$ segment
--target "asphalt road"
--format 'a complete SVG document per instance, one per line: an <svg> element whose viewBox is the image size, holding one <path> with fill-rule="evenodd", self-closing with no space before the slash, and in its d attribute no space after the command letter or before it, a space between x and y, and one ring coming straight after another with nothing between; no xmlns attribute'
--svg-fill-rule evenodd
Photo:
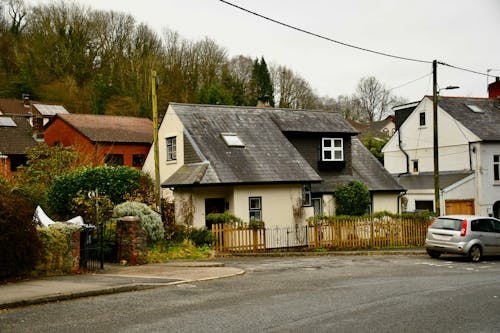
<svg viewBox="0 0 500 333"><path fill-rule="evenodd" d="M0 332L271 332L498 332L500 328L500 259L474 264L457 257L447 257L437 260L422 256L362 256L334 257L311 257L251 258L222 260L226 265L244 268L247 273L238 277L158 288L144 291L103 296L10 310L0 313Z"/></svg>

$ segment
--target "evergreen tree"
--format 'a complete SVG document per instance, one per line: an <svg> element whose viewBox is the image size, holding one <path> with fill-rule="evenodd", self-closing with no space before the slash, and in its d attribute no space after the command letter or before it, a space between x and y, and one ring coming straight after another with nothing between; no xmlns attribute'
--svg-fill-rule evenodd
<svg viewBox="0 0 500 333"><path fill-rule="evenodd" d="M258 99L269 99L270 105L274 107L274 91L270 73L268 69L267 65L263 57L261 57L260 61L256 58L253 65L252 75L251 86L252 95L249 102L253 105L257 105Z"/></svg>

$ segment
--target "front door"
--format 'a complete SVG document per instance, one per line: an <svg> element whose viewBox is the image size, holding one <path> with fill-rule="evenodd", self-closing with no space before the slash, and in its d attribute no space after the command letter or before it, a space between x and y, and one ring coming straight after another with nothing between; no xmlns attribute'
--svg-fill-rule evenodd
<svg viewBox="0 0 500 333"><path fill-rule="evenodd" d="M206 216L211 213L224 213L225 209L225 199L223 198L211 198L209 199L205 199L205 216ZM211 230L212 226L210 222L206 221L206 225L207 229Z"/></svg>

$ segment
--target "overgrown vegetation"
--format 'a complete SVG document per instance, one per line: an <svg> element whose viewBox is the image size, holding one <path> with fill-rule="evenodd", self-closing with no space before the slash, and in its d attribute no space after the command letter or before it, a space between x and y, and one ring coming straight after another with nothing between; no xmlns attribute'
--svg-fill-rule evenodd
<svg viewBox="0 0 500 333"><path fill-rule="evenodd" d="M16 276L28 273L34 268L39 257L42 246L38 234L35 223L32 218L35 210L29 202L17 193L14 193L4 185L0 184L0 279Z"/></svg>
<svg viewBox="0 0 500 333"><path fill-rule="evenodd" d="M144 194L140 193L141 185L143 182L141 179L148 176L141 172L133 168L122 166L115 167L105 166L90 168L85 168L72 173L64 174L54 180L48 190L48 207L50 212L59 219L64 220L72 217L74 213L72 209L73 200L77 197L93 191L100 196L104 196L108 197L112 204L116 205L124 201L125 194L137 193L141 194L143 198L149 198L152 196L146 192L153 192L152 187L148 188L143 188ZM148 204L154 205L154 202Z"/></svg>
<svg viewBox="0 0 500 333"><path fill-rule="evenodd" d="M339 215L346 215L359 216L364 215L367 211L368 207L370 203L370 194L368 188L362 183L358 181L352 181L342 186L338 186L335 192L336 214Z"/></svg>
<svg viewBox="0 0 500 333"><path fill-rule="evenodd" d="M79 231L81 227L73 224L56 222L48 227L38 228L39 235L42 245L42 249L40 259L36 267L36 273L43 275L66 274L70 274L75 264L75 260L78 260L71 251L72 247L76 247L75 241L79 241L80 238L75 239L74 235Z"/></svg>

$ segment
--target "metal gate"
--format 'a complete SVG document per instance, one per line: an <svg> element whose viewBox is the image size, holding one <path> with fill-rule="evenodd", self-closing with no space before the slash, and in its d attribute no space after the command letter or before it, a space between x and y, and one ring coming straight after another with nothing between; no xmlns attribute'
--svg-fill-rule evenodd
<svg viewBox="0 0 500 333"><path fill-rule="evenodd" d="M100 226L87 225L83 227L81 231L80 244L80 269L84 271L96 271L104 268L103 243L103 224L98 225Z"/></svg>

